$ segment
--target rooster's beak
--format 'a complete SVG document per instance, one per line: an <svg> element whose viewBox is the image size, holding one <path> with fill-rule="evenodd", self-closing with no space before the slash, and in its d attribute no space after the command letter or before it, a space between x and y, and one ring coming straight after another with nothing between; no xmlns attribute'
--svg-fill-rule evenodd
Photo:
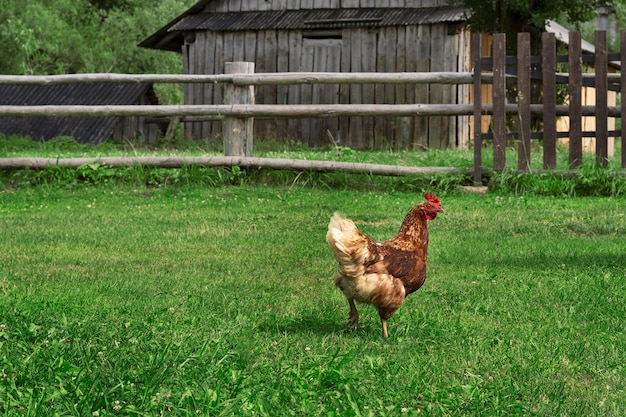
<svg viewBox="0 0 626 417"><path fill-rule="evenodd" d="M437 210L437 212L441 213L445 213L444 209L440 207L438 207Z"/></svg>

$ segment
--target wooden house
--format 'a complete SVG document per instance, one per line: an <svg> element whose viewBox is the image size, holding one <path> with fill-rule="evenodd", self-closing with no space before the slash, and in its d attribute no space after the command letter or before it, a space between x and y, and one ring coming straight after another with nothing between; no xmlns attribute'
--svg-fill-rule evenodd
<svg viewBox="0 0 626 417"><path fill-rule="evenodd" d="M224 63L231 61L255 62L256 72L362 72L471 71L470 34L462 25L465 10L444 0L202 0L139 44L143 47L181 52L184 74L216 74L224 72ZM255 136L273 139L301 141L313 147L323 146L331 141L357 149L410 149L466 147L469 139L469 116L415 117L347 117L339 118L255 120ZM350 85L263 86L256 89L255 102L259 104L340 104L469 103L469 85L377 85ZM223 104L223 87L219 85L189 84L185 91L185 104ZM194 138L218 138L222 129L219 121L186 122L185 130Z"/></svg>
<svg viewBox="0 0 626 417"><path fill-rule="evenodd" d="M146 117L129 116L125 117L17 117L0 118L0 132L6 136L15 135L31 137L33 140L44 141L63 136L73 137L79 143L99 144L110 139L132 141L136 143L154 143L163 134L164 126L157 123L149 123ZM43 85L0 85L0 105L136 105L159 104L151 84L123 83L77 83L73 84Z"/></svg>

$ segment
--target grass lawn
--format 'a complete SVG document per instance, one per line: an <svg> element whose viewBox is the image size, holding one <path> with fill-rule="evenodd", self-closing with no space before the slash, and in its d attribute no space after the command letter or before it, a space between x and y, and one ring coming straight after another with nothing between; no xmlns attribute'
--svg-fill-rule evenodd
<svg viewBox="0 0 626 417"><path fill-rule="evenodd" d="M0 414L13 416L214 415L328 416L469 415L626 416L625 326L626 308L626 202L625 198L564 198L497 195L439 195L446 212L430 224L429 279L389 321L390 338L382 340L376 310L361 305L361 326L352 333L345 328L348 306L342 294L332 285L336 266L324 238L329 217L338 209L357 221L361 230L377 240L394 235L407 211L423 198L415 193L254 185L213 187L194 184L158 187L102 184L66 187L46 184L0 190Z"/></svg>

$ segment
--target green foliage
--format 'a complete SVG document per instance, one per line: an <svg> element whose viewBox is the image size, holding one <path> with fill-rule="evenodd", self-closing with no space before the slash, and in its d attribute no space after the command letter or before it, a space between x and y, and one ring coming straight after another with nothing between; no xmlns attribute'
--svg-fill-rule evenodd
<svg viewBox="0 0 626 417"><path fill-rule="evenodd" d="M596 3L585 0L559 0L539 2L531 2L524 0L499 0L491 2L486 2L482 0L457 0L457 3L466 5L472 12L467 21L474 31L492 33L503 32L512 35L519 31L531 31L538 29L542 32L547 20L558 20L561 16L573 23L579 23L587 21L595 17Z"/></svg>
<svg viewBox="0 0 626 417"><path fill-rule="evenodd" d="M117 1L59 0L5 0L0 11L0 19L3 23L0 27L0 74L53 74L107 72L128 73L181 73L180 56L175 53L138 48L137 44L193 4L194 0L168 0L157 2L146 8L145 2L135 0ZM158 87L161 101L167 104L179 101L182 96L180 88L167 85Z"/></svg>
<svg viewBox="0 0 626 417"><path fill-rule="evenodd" d="M378 240L395 234L405 212L422 198L414 193L320 189L304 187L255 185L210 187L202 184L160 187L82 184L68 189L56 184L5 190L0 195L0 414L8 416L52 416L261 415L284 416L552 415L621 416L626 412L626 376L623 358L626 279L622 240L626 230L623 198L555 198L502 195L451 195L441 199L446 212L430 223L429 277L424 287L410 297L389 322L390 339L381 340L378 316L372 307L360 306L361 324L353 333L345 328L348 304L332 282L336 267L324 238L329 217L338 209L358 221L360 230Z"/></svg>
<svg viewBox="0 0 626 417"><path fill-rule="evenodd" d="M563 196L622 196L626 194L626 176L623 170L608 169L599 167L592 163L586 163L575 172L537 173L515 173L508 171L500 173L494 173L488 184L492 192L505 194L510 193L520 195Z"/></svg>

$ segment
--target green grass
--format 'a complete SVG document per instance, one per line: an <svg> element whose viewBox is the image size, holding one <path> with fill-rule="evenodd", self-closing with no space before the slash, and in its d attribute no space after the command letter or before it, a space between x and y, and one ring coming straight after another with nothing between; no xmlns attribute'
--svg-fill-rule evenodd
<svg viewBox="0 0 626 417"><path fill-rule="evenodd" d="M406 211L422 197L415 192L319 188L299 184L231 186L194 182L154 187L143 184L97 183L87 181L64 187L61 182L3 189L0 193L0 414L15 416L66 415L89 416L138 415L317 415L334 416L456 415L623 416L626 412L626 370L624 366L626 299L625 214L623 198L522 197L505 193L480 196L445 193L440 196L446 212L431 223L429 277L423 289L411 295L389 323L390 339L382 340L376 310L363 305L361 326L352 333L345 328L348 306L341 293L332 284L336 266L324 240L327 221L335 210L343 210L372 238L383 239L394 235Z"/></svg>

